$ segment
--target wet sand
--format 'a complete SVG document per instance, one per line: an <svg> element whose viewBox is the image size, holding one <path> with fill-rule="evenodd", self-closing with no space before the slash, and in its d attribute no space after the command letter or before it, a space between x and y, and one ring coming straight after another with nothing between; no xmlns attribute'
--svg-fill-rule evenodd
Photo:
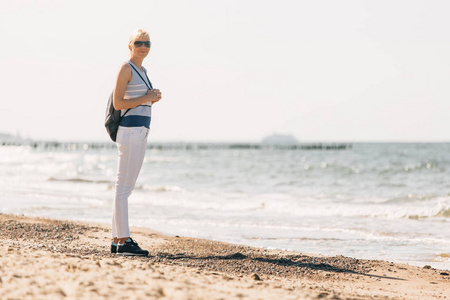
<svg viewBox="0 0 450 300"><path fill-rule="evenodd" d="M142 248L150 250L150 257L122 257L110 253L110 230L106 225L0 214L0 289L1 299L278 299L450 299L450 280L449 271L374 260L364 260L340 256L329 257L263 249L192 238L164 236L144 228L133 228L131 232Z"/></svg>

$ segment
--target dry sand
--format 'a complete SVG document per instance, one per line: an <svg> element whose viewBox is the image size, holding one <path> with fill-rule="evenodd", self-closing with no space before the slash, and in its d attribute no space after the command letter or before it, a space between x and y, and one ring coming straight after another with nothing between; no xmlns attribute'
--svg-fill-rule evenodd
<svg viewBox="0 0 450 300"><path fill-rule="evenodd" d="M143 228L133 228L133 236L143 248L150 251L150 257L122 257L110 254L110 229L104 225L26 217L13 215L0 214L0 299L9 299L278 299L450 299L450 272L427 267L423 268L383 261L363 260L340 256L327 257L261 249L191 238L167 237Z"/></svg>

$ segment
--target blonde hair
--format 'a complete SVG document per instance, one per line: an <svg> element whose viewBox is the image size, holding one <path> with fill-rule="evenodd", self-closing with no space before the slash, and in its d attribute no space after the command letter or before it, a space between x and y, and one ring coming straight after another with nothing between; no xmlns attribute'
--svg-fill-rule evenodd
<svg viewBox="0 0 450 300"><path fill-rule="evenodd" d="M141 29L137 29L139 30L134 31L131 35L129 39L129 46L132 46L133 44L138 38L143 37L150 39L149 34L147 31Z"/></svg>

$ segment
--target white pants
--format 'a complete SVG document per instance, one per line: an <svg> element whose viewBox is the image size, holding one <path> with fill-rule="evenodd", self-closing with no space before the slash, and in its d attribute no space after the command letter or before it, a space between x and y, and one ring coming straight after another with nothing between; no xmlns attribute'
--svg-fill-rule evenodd
<svg viewBox="0 0 450 300"><path fill-rule="evenodd" d="M112 229L112 238L121 238L130 237L129 223L128 218L128 199L133 190L144 159L147 143L148 129L144 127L124 127L120 126L117 135L116 142L119 155L117 177L115 188L115 194L113 206Z"/></svg>

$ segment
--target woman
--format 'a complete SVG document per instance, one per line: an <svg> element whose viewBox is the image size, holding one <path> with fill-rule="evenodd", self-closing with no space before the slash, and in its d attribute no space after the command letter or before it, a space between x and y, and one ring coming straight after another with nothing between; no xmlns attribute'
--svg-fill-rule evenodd
<svg viewBox="0 0 450 300"><path fill-rule="evenodd" d="M123 255L133 255L144 256L148 255L148 251L141 249L138 245L130 236L128 217L128 198L133 190L144 159L147 143L147 139L151 118L151 105L161 100L161 92L157 89L153 89L146 74L146 70L142 65L143 61L149 52L151 43L148 32L141 30L137 30L131 35L128 46L130 51L129 59L120 68L116 80L113 98L114 109L121 110L122 117L116 139L119 155L117 179L115 189L115 195L113 207L111 252Z"/></svg>

